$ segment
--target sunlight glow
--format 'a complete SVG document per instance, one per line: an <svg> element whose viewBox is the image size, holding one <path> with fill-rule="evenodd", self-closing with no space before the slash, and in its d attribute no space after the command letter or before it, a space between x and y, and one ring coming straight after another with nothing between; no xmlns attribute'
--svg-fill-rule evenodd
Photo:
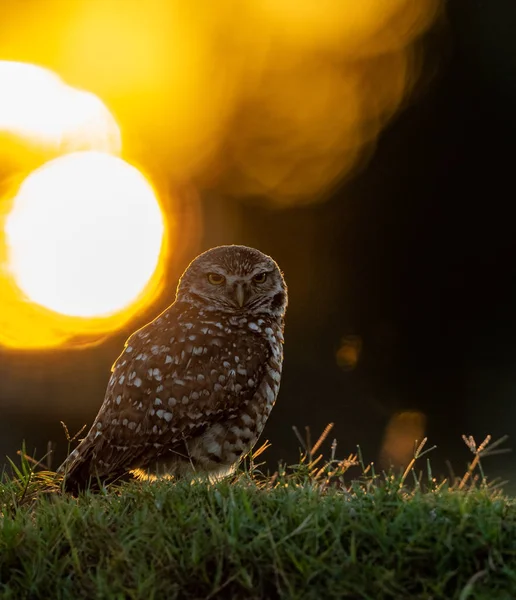
<svg viewBox="0 0 516 600"><path fill-rule="evenodd" d="M96 152L78 152L55 159L34 172L22 183L6 221L5 229L8 252L8 267L20 289L31 301L61 314L84 317L108 315L120 310L137 299L156 269L163 241L164 223L158 202L151 186L136 168L116 157Z"/></svg>
<svg viewBox="0 0 516 600"><path fill-rule="evenodd" d="M153 0L122 3L118 0L47 0L5 3L0 21L0 56L12 60L0 60L0 345L25 349L91 344L121 327L155 299L165 282L164 267L172 274L203 228L199 197L234 197L247 202L268 202L281 207L323 201L335 185L358 172L373 153L379 134L411 95L427 62L421 60L421 35L444 15L445 0L222 0L211 2ZM130 157L159 175L164 187L159 207L150 185L135 169L114 156ZM360 359L360 340L344 340L336 359L342 369L352 369ZM229 207L220 220L225 225L217 234L236 235L236 222Z"/></svg>
<svg viewBox="0 0 516 600"><path fill-rule="evenodd" d="M76 89L66 84L53 72L32 64L8 61L0 61L0 133L8 134L55 152L61 152L91 149L119 153L121 144L120 131L113 117L100 99L92 93Z"/></svg>
<svg viewBox="0 0 516 600"><path fill-rule="evenodd" d="M421 35L444 15L445 0L222 0L207 2L156 0L125 2L118 0L47 0L32 3L29 11L23 2L6 3L8 18L0 19L0 53L50 65L66 79L96 93L113 109L123 127L125 152L167 173L172 181L196 181L197 185L252 202L268 201L280 207L322 201L337 183L357 173L372 154L379 135L391 118L406 104L425 69L421 84L431 75L433 60L422 59Z"/></svg>

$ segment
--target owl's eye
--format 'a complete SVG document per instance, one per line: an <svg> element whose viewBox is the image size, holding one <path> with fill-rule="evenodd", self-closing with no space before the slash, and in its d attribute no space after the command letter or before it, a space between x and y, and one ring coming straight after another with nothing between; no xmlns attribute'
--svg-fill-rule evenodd
<svg viewBox="0 0 516 600"><path fill-rule="evenodd" d="M253 277L253 281L256 283L263 283L265 282L267 277L267 273L265 272L263 272L258 274Z"/></svg>
<svg viewBox="0 0 516 600"><path fill-rule="evenodd" d="M217 273L210 273L207 275L209 283L213 285L221 285L225 282L225 278L224 276Z"/></svg>

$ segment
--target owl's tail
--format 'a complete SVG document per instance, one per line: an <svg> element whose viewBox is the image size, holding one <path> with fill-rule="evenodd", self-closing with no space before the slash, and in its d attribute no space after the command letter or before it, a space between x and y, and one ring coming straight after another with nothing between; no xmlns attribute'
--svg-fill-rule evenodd
<svg viewBox="0 0 516 600"><path fill-rule="evenodd" d="M93 482L91 475L92 451L92 444L87 436L79 445L76 449L72 451L58 469L57 472L64 475L63 486L64 490L75 494L82 490L89 488Z"/></svg>
<svg viewBox="0 0 516 600"><path fill-rule="evenodd" d="M88 490L95 491L100 489L107 484L120 479L124 474L124 472L111 472L107 475L103 473L99 473L95 464L95 460L93 439L87 436L69 456L65 460L58 469L57 472L64 475L63 484L64 491L71 493L75 495L82 491Z"/></svg>

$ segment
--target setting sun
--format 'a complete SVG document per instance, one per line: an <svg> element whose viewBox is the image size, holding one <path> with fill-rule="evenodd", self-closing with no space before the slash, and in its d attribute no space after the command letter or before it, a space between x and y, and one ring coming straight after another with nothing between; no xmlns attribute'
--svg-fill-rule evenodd
<svg viewBox="0 0 516 600"><path fill-rule="evenodd" d="M69 316L90 317L105 316L120 310L136 300L157 268L164 236L164 223L158 202L151 186L137 169L117 157L96 152L78 152L55 159L29 175L19 188L5 226L8 268L21 291L31 301L53 311Z"/></svg>

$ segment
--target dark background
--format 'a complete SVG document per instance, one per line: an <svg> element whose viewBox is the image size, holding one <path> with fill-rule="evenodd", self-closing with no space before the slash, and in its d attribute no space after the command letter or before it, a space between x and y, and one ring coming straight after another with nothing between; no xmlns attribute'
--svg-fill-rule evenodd
<svg viewBox="0 0 516 600"><path fill-rule="evenodd" d="M267 454L271 466L279 459L296 460L299 445L290 427L309 425L314 436L332 420L341 456L353 452L359 443L367 460L378 460L388 420L399 411L419 411L426 417L425 433L437 447L432 459L435 471L446 473L445 458L460 472L470 457L460 434L471 434L480 439L516 433L516 258L514 208L516 73L516 4L514 0L451 0L446 3L446 20L425 36L428 76L408 105L382 133L372 159L354 179L338 187L328 201L310 206L278 210L261 203L241 203L209 194L200 199L206 222L222 224L229 213L236 224L229 240L223 226L206 227L200 250L222 243L245 243L273 255L285 272L290 291L283 387L263 437L273 442ZM44 455L48 439L57 443L57 462L65 456L67 444L58 421L64 420L72 432L93 419L102 401L111 366L128 334L173 301L178 272L167 273L169 288L161 302L128 327L94 348L40 353L0 351L0 455L13 455L25 439L28 451ZM335 358L343 336L360 335L363 349L355 369L340 369ZM488 459L487 472L515 481L513 454Z"/></svg>

